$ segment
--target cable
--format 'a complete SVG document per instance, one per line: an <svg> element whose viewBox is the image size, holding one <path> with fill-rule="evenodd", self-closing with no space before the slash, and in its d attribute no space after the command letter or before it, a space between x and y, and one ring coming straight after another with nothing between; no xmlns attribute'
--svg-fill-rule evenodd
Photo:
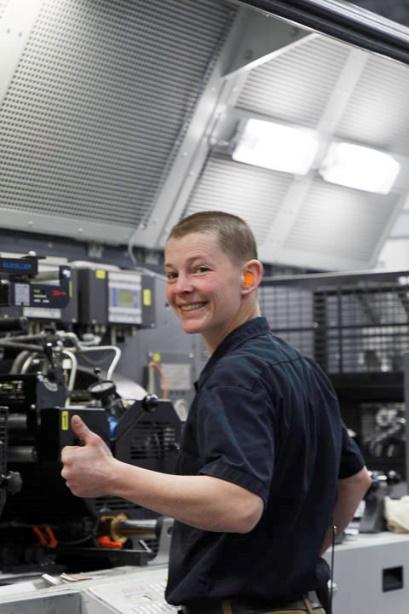
<svg viewBox="0 0 409 614"><path fill-rule="evenodd" d="M335 542L337 531L337 527L333 523L332 528L332 535L331 558L331 567L330 582L329 605L330 610L328 614L332 614L333 591L334 583L334 572L335 550Z"/></svg>
<svg viewBox="0 0 409 614"><path fill-rule="evenodd" d="M85 543L91 540L95 540L96 536L97 537L96 533L92 533L87 536L75 540L71 540L65 541L59 540L58 544L64 546L79 545Z"/></svg>

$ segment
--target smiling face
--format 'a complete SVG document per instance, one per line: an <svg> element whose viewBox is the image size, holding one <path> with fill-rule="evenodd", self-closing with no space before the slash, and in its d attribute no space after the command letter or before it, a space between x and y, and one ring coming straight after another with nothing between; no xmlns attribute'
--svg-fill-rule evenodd
<svg viewBox="0 0 409 614"><path fill-rule="evenodd" d="M233 263L220 246L215 232L194 232L179 238L169 238L165 250L165 269L167 280L167 300L180 319L185 332L202 334L211 352L215 349L227 334L249 319L258 315L256 300L249 300L249 290L243 287L243 266Z"/></svg>

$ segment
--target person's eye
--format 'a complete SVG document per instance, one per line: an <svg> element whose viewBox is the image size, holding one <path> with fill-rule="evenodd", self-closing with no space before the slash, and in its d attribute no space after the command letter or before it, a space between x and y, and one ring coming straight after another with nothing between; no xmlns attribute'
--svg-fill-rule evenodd
<svg viewBox="0 0 409 614"><path fill-rule="evenodd" d="M171 272L169 271L165 273L166 278L168 282L172 282L172 281L176 280L177 276L178 275L174 272Z"/></svg>
<svg viewBox="0 0 409 614"><path fill-rule="evenodd" d="M196 273L204 273L209 271L210 270L208 266L204 265L199 265L201 266L197 266L195 270Z"/></svg>

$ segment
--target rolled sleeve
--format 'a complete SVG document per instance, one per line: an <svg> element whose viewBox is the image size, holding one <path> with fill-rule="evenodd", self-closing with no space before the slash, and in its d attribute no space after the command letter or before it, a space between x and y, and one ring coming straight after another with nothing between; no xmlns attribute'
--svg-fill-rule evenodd
<svg viewBox="0 0 409 614"><path fill-rule="evenodd" d="M218 386L206 390L201 395L198 415L199 419L197 424L198 432L197 440L200 444L200 456L203 463L199 471L200 474L219 478L236 484L260 496L266 504L268 499L274 467L274 432L272 416L272 403L265 391L261 387L255 391L240 387Z"/></svg>
<svg viewBox="0 0 409 614"><path fill-rule="evenodd" d="M348 434L346 427L343 425L342 434L342 438L341 459L339 473L338 475L339 479L344 479L356 474L364 467L364 459L357 445Z"/></svg>

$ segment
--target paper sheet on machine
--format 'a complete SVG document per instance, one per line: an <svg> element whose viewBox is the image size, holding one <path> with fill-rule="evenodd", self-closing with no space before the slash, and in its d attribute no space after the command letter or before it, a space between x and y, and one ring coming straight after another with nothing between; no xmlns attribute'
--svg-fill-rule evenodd
<svg viewBox="0 0 409 614"><path fill-rule="evenodd" d="M86 590L105 604L110 606L116 611L121 614L175 614L178 609L165 603L164 594L166 582L163 570L153 570L146 573L143 572L121 581L116 580L114 583L107 583L91 586Z"/></svg>

